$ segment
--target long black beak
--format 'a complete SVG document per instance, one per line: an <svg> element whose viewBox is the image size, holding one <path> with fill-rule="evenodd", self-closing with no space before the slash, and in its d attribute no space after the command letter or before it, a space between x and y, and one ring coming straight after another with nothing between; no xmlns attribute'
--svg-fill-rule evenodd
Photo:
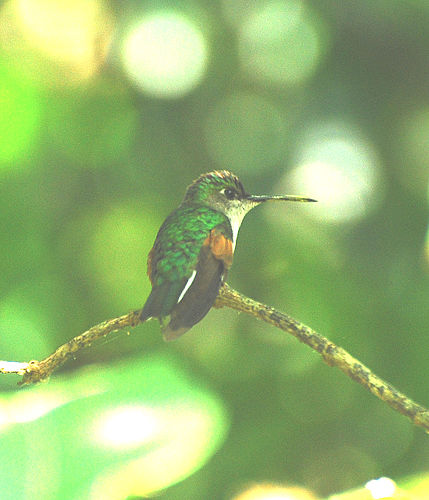
<svg viewBox="0 0 429 500"><path fill-rule="evenodd" d="M248 200L255 203L260 203L268 201L285 201L308 202L317 202L317 200L310 198L301 196L289 195L275 195L271 196L265 195L249 195L245 198Z"/></svg>

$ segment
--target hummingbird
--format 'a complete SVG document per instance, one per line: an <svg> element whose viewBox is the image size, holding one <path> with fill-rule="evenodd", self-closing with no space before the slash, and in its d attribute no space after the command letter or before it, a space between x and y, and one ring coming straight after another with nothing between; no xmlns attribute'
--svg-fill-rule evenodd
<svg viewBox="0 0 429 500"><path fill-rule="evenodd" d="M287 201L312 202L317 201L307 197L287 195L251 195L246 192L238 177L229 171L223 170L203 174L191 183L186 190L182 203L165 220L161 226L147 260L147 273L152 285L152 290L140 314L141 322L156 317L160 322L164 338L167 342L178 338L204 318L216 300L220 288L231 266L239 228L246 213L259 204L269 201Z"/></svg>

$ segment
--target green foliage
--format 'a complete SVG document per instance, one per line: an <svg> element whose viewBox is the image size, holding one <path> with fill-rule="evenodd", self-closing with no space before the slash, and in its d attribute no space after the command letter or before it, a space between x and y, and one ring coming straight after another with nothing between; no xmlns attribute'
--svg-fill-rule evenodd
<svg viewBox="0 0 429 500"><path fill-rule="evenodd" d="M70 374L65 374L42 386L2 397L0 418L2 435L0 447L2 457L9 457L2 464L0 475L1 499L27 498L31 496L44 499L123 498L132 493L147 495L163 489L187 477L204 464L223 442L229 421L222 403L212 392L206 389L177 362L170 357L151 355L101 367L95 365Z"/></svg>
<svg viewBox="0 0 429 500"><path fill-rule="evenodd" d="M304 194L319 199L319 204L275 204L258 207L243 221L228 281L241 292L283 310L332 339L415 400L428 407L429 297L428 233L429 129L428 81L429 11L427 1L332 2L289 0L118 1L76 0L23 2L11 0L0 5L0 358L16 362L45 357L56 347L99 321L142 307L150 291L145 262L162 221L182 200L186 186L202 172L226 168L238 175L249 193ZM118 333L69 362L66 372L40 387L17 389L13 377L0 377L1 498L89 498L89 492L108 485L115 500L161 490L160 498L230 499L253 483L298 484L320 496L362 487L369 480L382 475L400 479L429 470L427 437L340 373L325 366L317 354L275 330L231 311L215 310L176 343L163 344L157 321L137 327L130 336ZM112 410L140 406L151 408L168 433L134 448L105 448L92 424ZM141 480L148 466L158 465L158 485L138 491L114 489ZM174 441L178 447L166 458L162 453ZM191 416L204 415L202 428ZM148 461L132 472L136 460ZM78 369L93 362L98 364L83 371Z"/></svg>

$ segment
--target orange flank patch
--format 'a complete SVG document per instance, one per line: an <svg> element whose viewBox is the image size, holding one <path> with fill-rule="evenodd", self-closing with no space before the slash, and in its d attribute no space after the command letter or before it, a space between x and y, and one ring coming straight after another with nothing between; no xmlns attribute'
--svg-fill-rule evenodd
<svg viewBox="0 0 429 500"><path fill-rule="evenodd" d="M204 246L209 246L213 255L216 259L221 260L224 262L226 268L231 267L233 259L233 248L232 241L226 237L222 233L215 229L214 228L204 242Z"/></svg>

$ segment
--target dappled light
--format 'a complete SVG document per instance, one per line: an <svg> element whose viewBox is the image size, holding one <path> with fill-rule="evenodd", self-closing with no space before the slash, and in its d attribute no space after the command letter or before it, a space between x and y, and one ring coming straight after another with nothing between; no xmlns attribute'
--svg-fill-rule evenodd
<svg viewBox="0 0 429 500"><path fill-rule="evenodd" d="M146 415L139 419L139 426L149 425L147 436L143 436L142 431L135 432L134 437L141 435L140 444L147 445L147 450L142 457L126 462L114 472L111 468L97 477L91 492L91 499L119 499L131 494L138 495L143 495L158 491L187 476L202 462L207 451L211 452L213 444L221 437L214 433L212 417L210 412L192 405L176 403L168 404L151 416ZM137 423L134 416L129 413L125 418L131 426L133 422ZM130 443L125 436L122 448L129 448Z"/></svg>
<svg viewBox="0 0 429 500"><path fill-rule="evenodd" d="M82 477L82 481L71 486L66 476L51 485L50 494L44 498L86 498L119 500L130 495L144 495L151 494L188 476L206 462L222 443L226 434L228 418L225 410L215 394L201 387L195 389L195 383L181 366L163 356L137 360L131 365L111 365L107 370L97 367L76 372L70 385L66 376L38 387L32 392L0 396L0 429L2 454L8 453L9 461L0 472L0 481L16 482L25 474L27 482L9 494L3 490L2 499L25 498L25 488L34 489L38 483L38 474L31 461L19 462L19 447L13 446L6 452L11 443L18 442L20 433L31 437L35 448L42 450L44 463L55 460ZM65 433L70 441L66 447L55 447ZM23 422L28 426L22 432L19 426Z"/></svg>
<svg viewBox="0 0 429 500"><path fill-rule="evenodd" d="M123 448L128 448L149 443L157 439L160 433L160 426L159 417L150 407L146 408L141 406L129 407L126 406L117 408L98 418L94 424L94 433L97 437L98 442L106 447Z"/></svg>
<svg viewBox="0 0 429 500"><path fill-rule="evenodd" d="M298 192L311 192L313 196L321 202L321 208L316 211L308 211L308 215L328 223L333 222L349 222L364 217L382 203L384 194L380 177L381 173L374 148L368 141L362 138L345 124L315 126L308 132L301 143L295 156L297 165L287 178L284 183L290 185Z"/></svg>
<svg viewBox="0 0 429 500"><path fill-rule="evenodd" d="M429 499L429 450L415 407L409 420L384 404L390 386L374 385L358 360L413 400L428 408L429 350L429 10L427 2L321 2L314 0L7 0L0 3L0 399L0 500L77 500L121 500L155 496L161 500L201 499L244 500L372 500L380 498ZM237 175L249 195L300 195L318 203L263 202L244 218L232 255L228 220L220 228L223 252L207 252L213 265L233 261L225 280L231 288L265 305L263 321L218 300L202 320L174 342L163 342L156 306L163 305L167 324L177 271L165 264L165 293L158 296L145 324L136 324L152 287L147 271L148 256L163 221L182 203L187 186L202 173L226 169ZM353 373L331 368L333 347L308 349L306 339L268 325L284 312L352 354ZM208 235L191 223L175 228L189 244L175 255L187 274ZM45 358L65 343L70 350L58 352L56 371L37 371ZM74 337L101 324L108 327L83 346ZM18 380L38 381L50 374L46 383L17 388ZM233 200L240 212L246 193ZM235 230L239 215L232 213Z"/></svg>
<svg viewBox="0 0 429 500"><path fill-rule="evenodd" d="M146 17L129 32L126 36L123 43L122 56L124 67L127 74L137 86L150 95L162 98L173 98L186 94L199 84L204 76L207 64L208 53L207 42L199 28L189 19L177 13L167 11L161 12Z"/></svg>
<svg viewBox="0 0 429 500"><path fill-rule="evenodd" d="M247 489L238 495L233 497L233 500L316 500L316 497L309 491L302 488L281 486L273 484L258 484Z"/></svg>
<svg viewBox="0 0 429 500"><path fill-rule="evenodd" d="M280 85L298 85L311 77L321 59L323 50L322 45L327 42L322 37L322 21L313 14L305 3L298 0L279 1L275 0L260 3L249 12L247 17L243 19L239 31L239 55L243 69L251 79L264 83L268 83Z"/></svg>
<svg viewBox="0 0 429 500"><path fill-rule="evenodd" d="M374 500L377 500L385 498L393 497L396 489L396 486L393 480L389 478L383 477L382 478L374 479L367 482L365 486L367 490L369 490Z"/></svg>
<svg viewBox="0 0 429 500"><path fill-rule="evenodd" d="M76 85L95 75L104 63L112 39L114 24L112 16L104 0L67 0L59 2L52 0L8 0L0 11L0 34L0 45L5 55L14 58L24 56L22 71L27 77L44 86L52 86Z"/></svg>
<svg viewBox="0 0 429 500"><path fill-rule="evenodd" d="M144 267L141 262L146 248L152 243L149 231L144 231L143 235L138 236L141 228L151 228L153 223L149 215L151 211L147 203L142 203L140 210L137 206L141 203L136 200L136 203L124 205L111 205L103 213L93 213L86 223L92 226L94 221L97 221L90 237L82 249L81 271L82 275L89 275L97 284L98 293L112 296L119 307L125 308L132 306L138 307L141 295L148 293L149 287L145 280ZM78 231L85 221L78 221L74 226L74 231ZM131 275L126 271L132 267L136 271ZM135 294L130 303L130 294ZM66 237L74 237L73 232Z"/></svg>

